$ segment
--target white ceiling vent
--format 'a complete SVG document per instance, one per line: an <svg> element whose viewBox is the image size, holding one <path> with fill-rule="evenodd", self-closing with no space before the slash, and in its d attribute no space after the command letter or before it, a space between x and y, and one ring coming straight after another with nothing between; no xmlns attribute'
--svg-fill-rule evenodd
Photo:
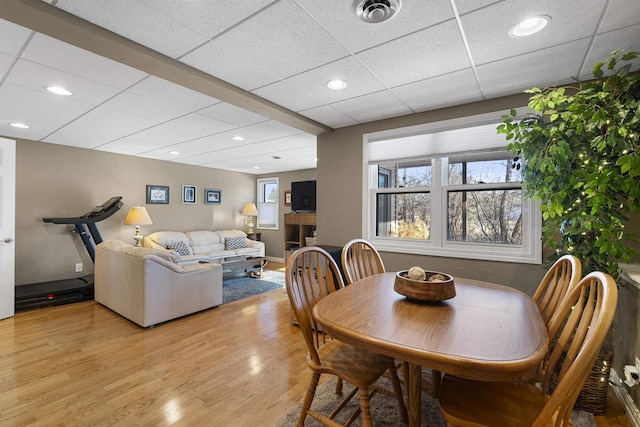
<svg viewBox="0 0 640 427"><path fill-rule="evenodd" d="M401 8L401 0L356 0L354 3L357 16L364 21L368 23L379 23L387 20L393 17Z"/></svg>

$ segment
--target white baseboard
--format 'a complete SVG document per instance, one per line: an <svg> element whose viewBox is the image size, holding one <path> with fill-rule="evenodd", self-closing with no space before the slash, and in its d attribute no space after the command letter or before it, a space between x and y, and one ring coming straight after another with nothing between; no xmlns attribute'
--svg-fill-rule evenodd
<svg viewBox="0 0 640 427"><path fill-rule="evenodd" d="M284 263L284 258L272 257L266 257L267 261L270 261L280 263Z"/></svg>
<svg viewBox="0 0 640 427"><path fill-rule="evenodd" d="M640 427L640 411L628 392L625 385L621 380L615 369L611 369L610 374L610 379L613 384L612 388L616 396L621 403L631 423L635 427Z"/></svg>

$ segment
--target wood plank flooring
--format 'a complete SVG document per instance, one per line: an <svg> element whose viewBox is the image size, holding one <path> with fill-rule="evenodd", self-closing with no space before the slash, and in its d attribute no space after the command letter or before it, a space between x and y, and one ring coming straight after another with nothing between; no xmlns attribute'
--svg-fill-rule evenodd
<svg viewBox="0 0 640 427"><path fill-rule="evenodd" d="M289 323L289 303L284 291L278 290L244 299L148 329L143 329L93 301L19 312L12 318L0 321L0 426L170 426L272 426L301 402L309 380L309 372L305 362L306 348L297 328ZM631 426L615 397L611 394L608 415L597 418L598 426ZM269 268L277 269L283 266L269 262Z"/></svg>

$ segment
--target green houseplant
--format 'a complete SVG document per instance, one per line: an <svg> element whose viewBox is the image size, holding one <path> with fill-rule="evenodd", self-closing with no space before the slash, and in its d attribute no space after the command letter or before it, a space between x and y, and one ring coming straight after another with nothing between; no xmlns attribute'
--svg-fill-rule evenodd
<svg viewBox="0 0 640 427"><path fill-rule="evenodd" d="M631 65L628 61L637 58L637 52L624 52L617 50L605 61L593 66L593 80L566 87L535 88L525 91L532 94L528 106L537 113L523 119L517 119L515 110L504 116L497 130L510 142L507 148L516 155L514 167L522 167L524 189L527 195L540 200L543 219L543 243L555 251L555 257L565 253L575 254L583 263L583 272L601 270L618 277L618 262L628 262L635 251L627 243L635 237L624 229L630 213L640 208L640 74L630 72Z"/></svg>

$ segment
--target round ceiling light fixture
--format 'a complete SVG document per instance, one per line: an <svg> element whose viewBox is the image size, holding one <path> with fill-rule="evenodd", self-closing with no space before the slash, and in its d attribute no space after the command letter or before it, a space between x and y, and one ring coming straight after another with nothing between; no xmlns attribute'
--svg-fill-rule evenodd
<svg viewBox="0 0 640 427"><path fill-rule="evenodd" d="M515 38L528 36L538 32L545 28L551 20L551 17L544 15L538 15L523 20L514 25L509 31L509 35Z"/></svg>
<svg viewBox="0 0 640 427"><path fill-rule="evenodd" d="M71 96L72 92L62 87L58 86L47 86L46 89L48 91L55 94L65 96Z"/></svg>
<svg viewBox="0 0 640 427"><path fill-rule="evenodd" d="M346 88L347 84L344 80L335 79L330 81L326 84L329 89L334 90L341 90L345 88Z"/></svg>
<svg viewBox="0 0 640 427"><path fill-rule="evenodd" d="M401 9L401 0L356 0L354 3L355 10L358 17L365 22L370 23L379 23L390 19Z"/></svg>
<svg viewBox="0 0 640 427"><path fill-rule="evenodd" d="M31 127L25 124L20 122L10 122L9 125L16 128L24 129L28 129Z"/></svg>

